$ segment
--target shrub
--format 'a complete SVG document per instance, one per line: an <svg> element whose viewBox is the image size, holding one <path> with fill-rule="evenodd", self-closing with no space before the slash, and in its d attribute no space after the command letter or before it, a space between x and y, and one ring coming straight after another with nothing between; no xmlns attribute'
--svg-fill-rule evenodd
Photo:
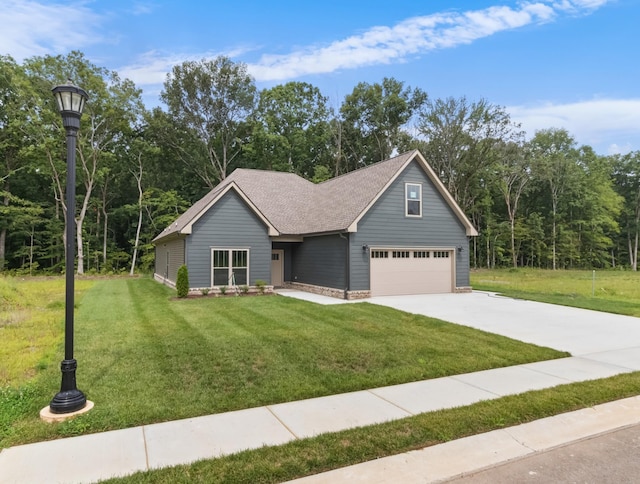
<svg viewBox="0 0 640 484"><path fill-rule="evenodd" d="M255 281L255 284L260 294L264 294L265 291L266 281L260 279Z"/></svg>
<svg viewBox="0 0 640 484"><path fill-rule="evenodd" d="M249 290L249 286L247 285L241 285L240 288L243 294L247 294Z"/></svg>
<svg viewBox="0 0 640 484"><path fill-rule="evenodd" d="M227 286L220 286L220 293L223 295L225 295L227 290Z"/></svg>
<svg viewBox="0 0 640 484"><path fill-rule="evenodd" d="M200 291L203 296L207 296L210 290L208 289L210 288L202 288Z"/></svg>
<svg viewBox="0 0 640 484"><path fill-rule="evenodd" d="M176 284L177 294L179 298L183 298L187 297L189 291L189 287L188 270L186 265L182 265L178 270L177 276L177 280Z"/></svg>

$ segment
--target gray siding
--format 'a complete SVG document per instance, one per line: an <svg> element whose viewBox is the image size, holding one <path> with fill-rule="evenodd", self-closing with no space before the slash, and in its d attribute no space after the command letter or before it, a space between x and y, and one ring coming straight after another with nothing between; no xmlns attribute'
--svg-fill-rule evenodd
<svg viewBox="0 0 640 484"><path fill-rule="evenodd" d="M293 263L292 282L297 282L333 288L346 289L346 262L347 240L336 234L313 237L306 237L303 243L296 247L293 253Z"/></svg>
<svg viewBox="0 0 640 484"><path fill-rule="evenodd" d="M194 224L191 234L187 237L186 250L186 261L189 271L189 281L192 288L211 286L211 248L236 248L249 249L249 284L254 286L257 279L270 282L271 245L266 225L259 219L234 190L230 190Z"/></svg>
<svg viewBox="0 0 640 484"><path fill-rule="evenodd" d="M465 229L417 162L413 161L404 170L359 222L357 232L351 235L351 290L370 290L370 252L361 250L363 245L389 247L428 247L449 248L464 247L462 252L454 251L456 272L455 277L455 287L469 286L469 247ZM405 186L406 182L422 184L422 218L405 217Z"/></svg>
<svg viewBox="0 0 640 484"><path fill-rule="evenodd" d="M155 273L162 277L175 283L177 279L177 272L180 266L185 263L185 240L182 238L160 243L155 249Z"/></svg>

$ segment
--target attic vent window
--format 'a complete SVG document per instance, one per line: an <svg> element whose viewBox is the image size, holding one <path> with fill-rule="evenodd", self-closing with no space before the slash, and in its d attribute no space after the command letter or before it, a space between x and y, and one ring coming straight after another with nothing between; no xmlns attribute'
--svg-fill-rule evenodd
<svg viewBox="0 0 640 484"><path fill-rule="evenodd" d="M407 183L405 186L405 215L408 217L422 217L422 188L421 184Z"/></svg>

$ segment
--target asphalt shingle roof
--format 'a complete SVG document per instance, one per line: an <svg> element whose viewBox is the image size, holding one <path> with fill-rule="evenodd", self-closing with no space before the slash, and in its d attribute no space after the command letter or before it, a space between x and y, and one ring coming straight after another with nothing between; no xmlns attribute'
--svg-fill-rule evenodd
<svg viewBox="0 0 640 484"><path fill-rule="evenodd" d="M220 194L232 183L241 191L281 235L301 235L346 230L378 196L404 165L419 152L415 150L317 184L311 182L291 173L246 169L237 169L210 192L198 201L157 237L156 241L172 234L179 233L196 218L200 216Z"/></svg>

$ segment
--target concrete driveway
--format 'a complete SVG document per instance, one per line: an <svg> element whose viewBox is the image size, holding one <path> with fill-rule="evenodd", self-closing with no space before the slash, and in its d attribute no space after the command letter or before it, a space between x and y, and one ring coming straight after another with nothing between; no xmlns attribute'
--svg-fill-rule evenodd
<svg viewBox="0 0 640 484"><path fill-rule="evenodd" d="M522 341L570 352L573 356L590 355L597 353L612 352L640 360L640 318L632 317L568 307L513 299L486 292L475 291L471 293L373 297L365 301L375 304L391 307L408 312L424 315L502 335Z"/></svg>

